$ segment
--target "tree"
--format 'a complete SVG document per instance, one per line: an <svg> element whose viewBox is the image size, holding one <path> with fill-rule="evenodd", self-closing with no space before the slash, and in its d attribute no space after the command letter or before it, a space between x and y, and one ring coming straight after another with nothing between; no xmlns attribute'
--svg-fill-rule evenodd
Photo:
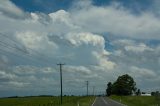
<svg viewBox="0 0 160 106"><path fill-rule="evenodd" d="M151 95L154 96L155 96L156 92L151 92Z"/></svg>
<svg viewBox="0 0 160 106"><path fill-rule="evenodd" d="M107 85L106 94L108 96L110 96L112 93L112 83L110 81Z"/></svg>
<svg viewBox="0 0 160 106"><path fill-rule="evenodd" d="M141 92L139 88L136 92L137 97L139 95L141 95Z"/></svg>
<svg viewBox="0 0 160 106"><path fill-rule="evenodd" d="M113 83L112 88L112 93L118 95L131 95L133 91L134 93L136 89L136 86L135 88L136 84L133 79L132 77L127 74L124 75L120 76L119 76L117 80L115 80L117 81Z"/></svg>

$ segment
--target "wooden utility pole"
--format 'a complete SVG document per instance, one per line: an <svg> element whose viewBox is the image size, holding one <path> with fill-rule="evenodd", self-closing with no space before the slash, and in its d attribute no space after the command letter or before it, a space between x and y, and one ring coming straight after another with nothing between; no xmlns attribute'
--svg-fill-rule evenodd
<svg viewBox="0 0 160 106"><path fill-rule="evenodd" d="M87 97L88 95L88 87L89 83L90 82L86 81L87 89Z"/></svg>
<svg viewBox="0 0 160 106"><path fill-rule="evenodd" d="M95 94L95 86L93 86L93 97Z"/></svg>
<svg viewBox="0 0 160 106"><path fill-rule="evenodd" d="M63 91L62 86L63 88L62 83L62 66L66 64L64 64L58 63L60 64L56 64L60 66L60 79L61 91L61 105L63 100L62 98L63 94Z"/></svg>

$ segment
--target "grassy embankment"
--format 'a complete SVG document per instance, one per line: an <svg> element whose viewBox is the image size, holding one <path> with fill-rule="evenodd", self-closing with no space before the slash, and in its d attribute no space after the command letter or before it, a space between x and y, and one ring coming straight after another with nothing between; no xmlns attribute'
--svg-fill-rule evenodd
<svg viewBox="0 0 160 106"><path fill-rule="evenodd" d="M25 97L21 98L1 98L0 101L0 106L61 106L60 104L60 98L58 97ZM63 97L63 104L62 106L78 106L79 103L79 106L91 106L91 105L93 102L95 98L96 97L79 97L74 96L70 97Z"/></svg>
<svg viewBox="0 0 160 106"><path fill-rule="evenodd" d="M111 96L110 98L122 103L128 106L160 106L160 97L150 96Z"/></svg>

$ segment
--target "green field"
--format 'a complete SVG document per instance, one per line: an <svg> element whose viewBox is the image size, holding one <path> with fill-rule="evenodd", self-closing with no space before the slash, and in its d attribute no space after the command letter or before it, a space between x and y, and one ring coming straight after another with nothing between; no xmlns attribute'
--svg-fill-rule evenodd
<svg viewBox="0 0 160 106"><path fill-rule="evenodd" d="M28 97L12 98L1 98L0 101L0 106L78 106L79 103L79 106L91 106L91 105L93 102L95 98L96 97L86 97L70 96L65 96L67 97L63 97L63 105L60 105L60 97Z"/></svg>
<svg viewBox="0 0 160 106"><path fill-rule="evenodd" d="M111 96L110 98L122 103L128 106L160 106L160 98L159 97L151 96Z"/></svg>

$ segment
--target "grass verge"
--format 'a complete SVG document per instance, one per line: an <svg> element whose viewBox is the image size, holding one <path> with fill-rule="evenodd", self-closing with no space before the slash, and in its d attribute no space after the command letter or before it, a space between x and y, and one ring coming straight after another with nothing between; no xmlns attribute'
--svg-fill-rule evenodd
<svg viewBox="0 0 160 106"><path fill-rule="evenodd" d="M114 96L116 95L110 97L110 98L117 101L122 103L128 106L160 106L160 99L154 96Z"/></svg>
<svg viewBox="0 0 160 106"><path fill-rule="evenodd" d="M0 101L0 106L91 106L91 105L93 102L95 98L95 97L90 96L86 97L70 96L65 96L67 97L63 97L63 105L60 104L60 97L28 97L12 98L1 98Z"/></svg>

